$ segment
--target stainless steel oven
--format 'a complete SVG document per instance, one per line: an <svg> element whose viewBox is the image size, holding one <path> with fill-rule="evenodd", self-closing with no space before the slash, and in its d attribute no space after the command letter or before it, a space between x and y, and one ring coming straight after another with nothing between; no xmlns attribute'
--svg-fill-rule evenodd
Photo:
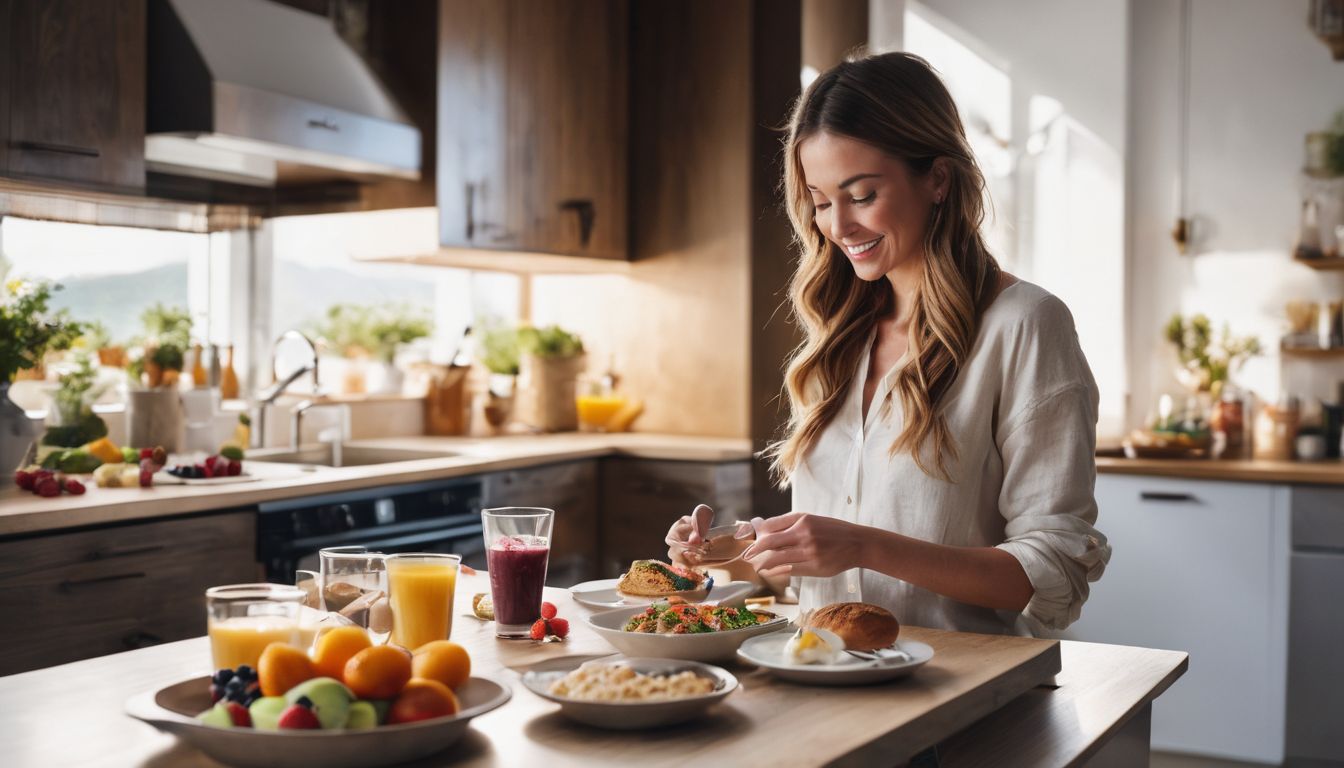
<svg viewBox="0 0 1344 768"><path fill-rule="evenodd" d="M480 481L473 477L375 488L328 495L263 503L258 508L258 557L270 582L293 583L296 569L318 570L317 551L325 547L361 545L378 552L441 552L461 555L465 564L482 570L486 565L480 515L482 494Z"/></svg>

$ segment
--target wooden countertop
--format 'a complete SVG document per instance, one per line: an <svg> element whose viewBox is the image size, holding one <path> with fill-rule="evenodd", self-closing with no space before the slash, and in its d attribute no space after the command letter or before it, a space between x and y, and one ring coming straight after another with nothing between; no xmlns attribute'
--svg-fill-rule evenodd
<svg viewBox="0 0 1344 768"><path fill-rule="evenodd" d="M728 665L743 685L707 719L675 729L638 732L611 732L575 725L556 714L557 707L522 688L517 670L557 656L611 653L612 649L581 622L587 612L561 590L547 589L547 596L571 622L571 638L560 644L494 640L492 625L458 613L452 637L473 652L473 674L484 674L513 687L512 701L473 722L467 737L449 752L416 764L486 766L631 764L635 753L641 766L685 766L688 757L709 758L708 763L752 765L754 756L787 754L792 765L867 765L879 759L892 765L939 741L943 766L1004 765L1069 766L1090 758L1133 723L1141 726L1142 750L1147 750L1146 717L1150 703L1186 670L1185 653L1062 641L1058 687L1023 690L991 681L987 670L1001 657L1047 646L1033 639L903 628L903 634L934 646L936 657L912 676L884 685L838 688L794 686L745 665ZM6 725L6 766L89 765L214 767L218 764L178 741L122 714L125 699L208 671L208 641L204 637L0 678L0 721ZM954 714L942 709L938 717L916 717L931 704L969 691ZM458 608L486 586L484 574L459 580Z"/></svg>
<svg viewBox="0 0 1344 768"><path fill-rule="evenodd" d="M1097 473L1127 474L1260 483L1325 485L1344 485L1344 460L1326 460L1314 462L1292 461L1189 459L1131 459L1120 457L1097 457Z"/></svg>
<svg viewBox="0 0 1344 768"><path fill-rule="evenodd" d="M465 438L414 436L355 441L355 445L449 452L451 456L385 464L304 471L292 465L245 461L246 471L260 478L253 482L209 486L159 485L149 489L97 488L90 481L86 495L43 498L17 488L8 477L0 494L0 537L81 526L145 519L256 504L262 502L396 484L422 482L565 461L610 456L713 462L748 460L752 456L749 439L632 433L564 433L551 435Z"/></svg>

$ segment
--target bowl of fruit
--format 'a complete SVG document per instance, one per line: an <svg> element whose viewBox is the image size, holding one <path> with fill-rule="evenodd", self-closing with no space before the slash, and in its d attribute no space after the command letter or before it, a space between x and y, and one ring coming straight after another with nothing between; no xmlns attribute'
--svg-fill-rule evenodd
<svg viewBox="0 0 1344 768"><path fill-rule="evenodd" d="M470 676L470 659L463 647L448 641L431 642L412 653L393 645L372 645L363 629L347 627L331 630L319 638L311 655L291 646L274 642L265 649L255 669L245 665L186 680L130 698L126 703L126 713L158 729L174 735L218 761L232 765L286 768L390 765L434 754L448 748L464 735L471 719L503 705L512 696L509 688L490 679Z"/></svg>

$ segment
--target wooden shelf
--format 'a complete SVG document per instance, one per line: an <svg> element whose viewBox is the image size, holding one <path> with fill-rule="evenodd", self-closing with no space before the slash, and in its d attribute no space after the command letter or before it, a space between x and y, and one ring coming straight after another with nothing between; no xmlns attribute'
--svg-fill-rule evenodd
<svg viewBox="0 0 1344 768"><path fill-rule="evenodd" d="M1344 359L1344 347L1325 348L1313 347L1298 347L1280 346L1280 352L1282 356L1312 359Z"/></svg>
<svg viewBox="0 0 1344 768"><path fill-rule="evenodd" d="M1324 257L1311 259L1294 258L1295 262L1315 270L1322 271L1339 271L1344 270L1344 257Z"/></svg>

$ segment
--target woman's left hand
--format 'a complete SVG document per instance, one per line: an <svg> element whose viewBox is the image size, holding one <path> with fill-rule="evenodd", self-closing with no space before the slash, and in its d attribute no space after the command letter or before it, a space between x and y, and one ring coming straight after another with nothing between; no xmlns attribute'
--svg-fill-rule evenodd
<svg viewBox="0 0 1344 768"><path fill-rule="evenodd" d="M757 540L743 555L764 577L793 576L829 577L859 566L864 544L864 527L839 519L799 512L793 512L777 517L752 521L757 533Z"/></svg>

